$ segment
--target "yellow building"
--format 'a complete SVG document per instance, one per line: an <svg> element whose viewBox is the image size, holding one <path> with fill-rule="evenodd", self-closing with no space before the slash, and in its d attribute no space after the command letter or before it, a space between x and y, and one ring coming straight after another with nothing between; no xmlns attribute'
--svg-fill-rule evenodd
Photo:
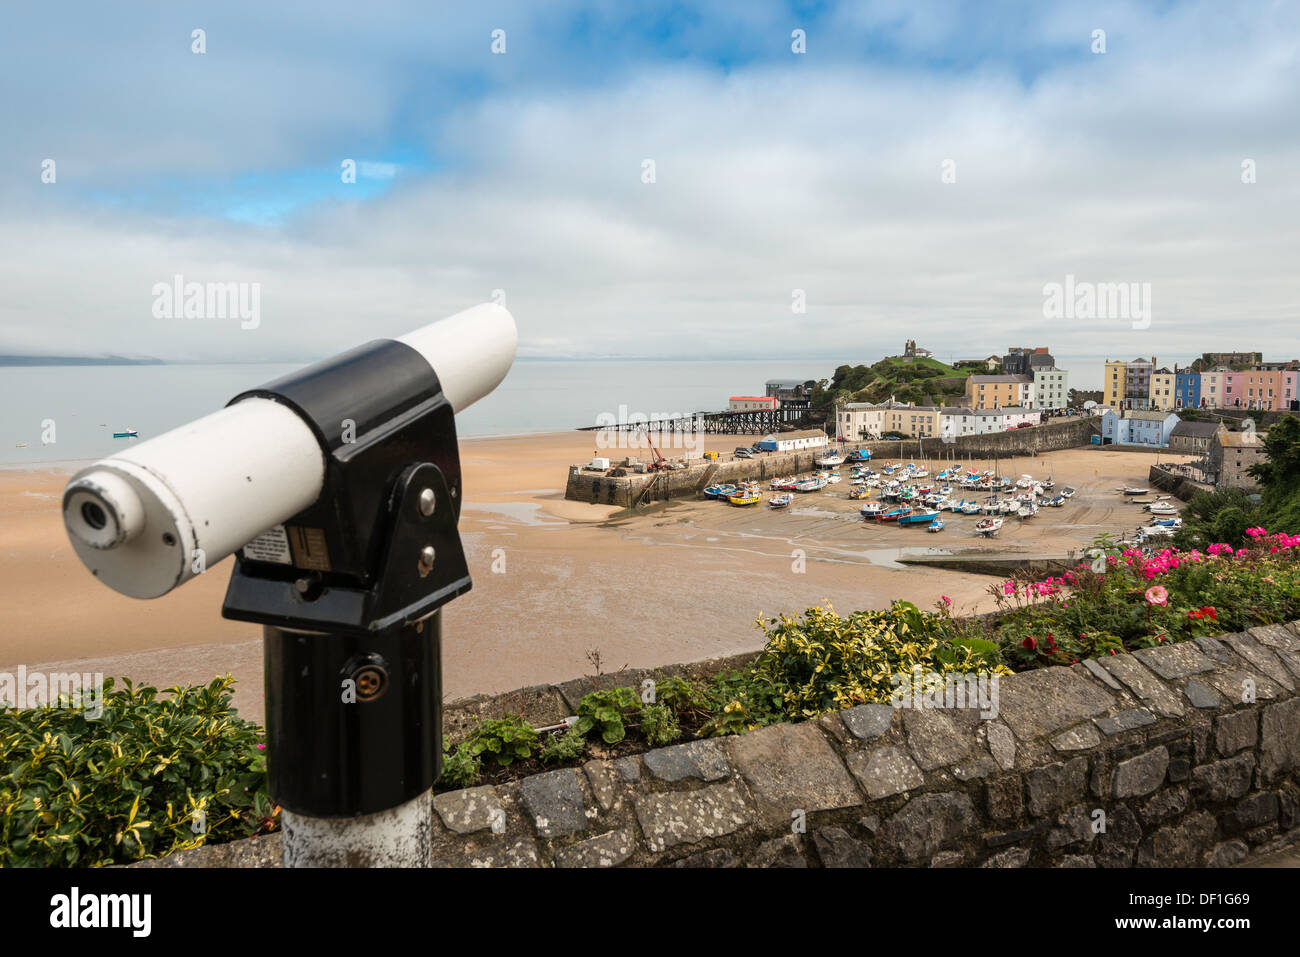
<svg viewBox="0 0 1300 957"><path fill-rule="evenodd" d="M1150 383L1150 390L1149 395L1151 408L1164 411L1173 411L1175 406L1176 374L1162 368L1152 373Z"/></svg>
<svg viewBox="0 0 1300 957"><path fill-rule="evenodd" d="M973 410L985 410L1008 407L1020 407L1031 408L1034 404L1034 384L1032 375L970 375L967 380L965 397L967 407Z"/></svg>
<svg viewBox="0 0 1300 957"><path fill-rule="evenodd" d="M1105 362L1105 370L1103 382L1103 405L1113 409L1119 409L1126 396L1127 361L1111 361Z"/></svg>

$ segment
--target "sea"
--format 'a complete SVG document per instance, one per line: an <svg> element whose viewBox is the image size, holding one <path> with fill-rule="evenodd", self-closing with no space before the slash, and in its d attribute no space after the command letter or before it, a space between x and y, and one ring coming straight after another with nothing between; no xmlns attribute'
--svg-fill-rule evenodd
<svg viewBox="0 0 1300 957"><path fill-rule="evenodd" d="M0 467L41 467L100 458L222 408L233 396L277 378L302 366L261 363L200 365L190 364L0 367ZM564 431L597 424L597 415L637 414L659 416L726 409L730 395L763 395L767 379L817 379L832 376L835 364L813 360L670 361L618 360L557 361L520 359L495 392L457 415L457 433L462 437L507 435ZM112 432L138 431L139 439L113 439Z"/></svg>
<svg viewBox="0 0 1300 957"><path fill-rule="evenodd" d="M233 396L300 368L301 364L251 363L0 367L0 467L56 466L104 457L136 441L143 441L223 407ZM626 359L560 360L518 359L499 389L457 416L457 431L461 437L508 435L564 431L597 424L599 415L639 414L651 417L726 409L730 395L763 395L767 379L829 379L839 364L870 364L876 360L771 359L735 360L654 360ZM1098 367L1094 379L1101 380L1100 357L1075 358ZM113 439L112 432L137 431L139 439Z"/></svg>

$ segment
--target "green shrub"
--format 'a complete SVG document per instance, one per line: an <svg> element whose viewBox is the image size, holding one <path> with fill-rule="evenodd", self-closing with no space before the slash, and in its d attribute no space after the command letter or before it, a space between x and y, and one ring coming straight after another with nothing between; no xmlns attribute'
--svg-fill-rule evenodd
<svg viewBox="0 0 1300 957"><path fill-rule="evenodd" d="M444 736L442 772L438 783L458 788L467 788L476 785L480 778L482 770L481 760L467 749L459 746L453 754L449 752L447 740Z"/></svg>
<svg viewBox="0 0 1300 957"><path fill-rule="evenodd" d="M625 715L640 708L641 701L632 688L622 687L604 691L592 692L582 698L577 709L579 720L577 727L584 736L595 731L606 744L616 744L626 737Z"/></svg>
<svg viewBox="0 0 1300 957"><path fill-rule="evenodd" d="M561 733L548 735L539 752L539 756L543 763L552 763L575 760L581 757L585 749L586 742L583 734L575 724Z"/></svg>
<svg viewBox="0 0 1300 957"><path fill-rule="evenodd" d="M517 760L525 760L530 757L538 741L538 732L520 715L507 714L501 718L485 720L473 729L456 752L465 751L469 757L477 758L490 757L500 766L507 767Z"/></svg>
<svg viewBox="0 0 1300 957"><path fill-rule="evenodd" d="M154 688L105 680L102 717L87 720L84 711L68 707L0 711L0 866L97 866L162 856L176 850L237 839L276 828L275 810L266 791L261 727L238 717L231 704L234 679L227 674L204 686L166 688L162 695Z"/></svg>
<svg viewBox="0 0 1300 957"><path fill-rule="evenodd" d="M653 747L659 747L676 741L681 735L679 723L673 711L665 704L644 704L640 712L640 729L647 742Z"/></svg>

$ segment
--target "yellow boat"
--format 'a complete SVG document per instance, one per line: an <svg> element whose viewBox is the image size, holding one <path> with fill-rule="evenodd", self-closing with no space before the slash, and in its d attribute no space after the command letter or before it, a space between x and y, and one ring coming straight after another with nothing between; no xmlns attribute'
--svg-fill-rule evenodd
<svg viewBox="0 0 1300 957"><path fill-rule="evenodd" d="M762 494L756 490L750 490L746 489L740 491L728 497L728 501L733 505L742 506L754 505L762 501Z"/></svg>

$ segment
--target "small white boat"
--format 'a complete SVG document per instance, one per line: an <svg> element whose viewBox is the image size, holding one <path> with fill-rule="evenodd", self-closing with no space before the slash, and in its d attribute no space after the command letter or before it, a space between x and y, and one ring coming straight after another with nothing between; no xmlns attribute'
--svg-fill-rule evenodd
<svg viewBox="0 0 1300 957"><path fill-rule="evenodd" d="M936 518L931 521L927 527L927 531L931 533L936 533L940 531L945 527L945 523L942 518Z"/></svg>
<svg viewBox="0 0 1300 957"><path fill-rule="evenodd" d="M860 514L865 518L869 518L878 516L884 512L886 507L885 504L878 502L869 502L860 508Z"/></svg>
<svg viewBox="0 0 1300 957"><path fill-rule="evenodd" d="M1064 498L1069 499L1073 497L1076 491L1074 488L1066 486L1061 489L1060 493Z"/></svg>
<svg viewBox="0 0 1300 957"><path fill-rule="evenodd" d="M976 532L983 536L988 537L995 535L1003 526L1003 520L999 518L987 518L976 524Z"/></svg>
<svg viewBox="0 0 1300 957"><path fill-rule="evenodd" d="M815 460L818 467L830 467L842 465L846 461L845 456L837 453L830 453Z"/></svg>
<svg viewBox="0 0 1300 957"><path fill-rule="evenodd" d="M1153 515L1164 516L1172 516L1178 514L1178 509L1170 503L1163 501L1158 501L1146 506L1147 511Z"/></svg>

